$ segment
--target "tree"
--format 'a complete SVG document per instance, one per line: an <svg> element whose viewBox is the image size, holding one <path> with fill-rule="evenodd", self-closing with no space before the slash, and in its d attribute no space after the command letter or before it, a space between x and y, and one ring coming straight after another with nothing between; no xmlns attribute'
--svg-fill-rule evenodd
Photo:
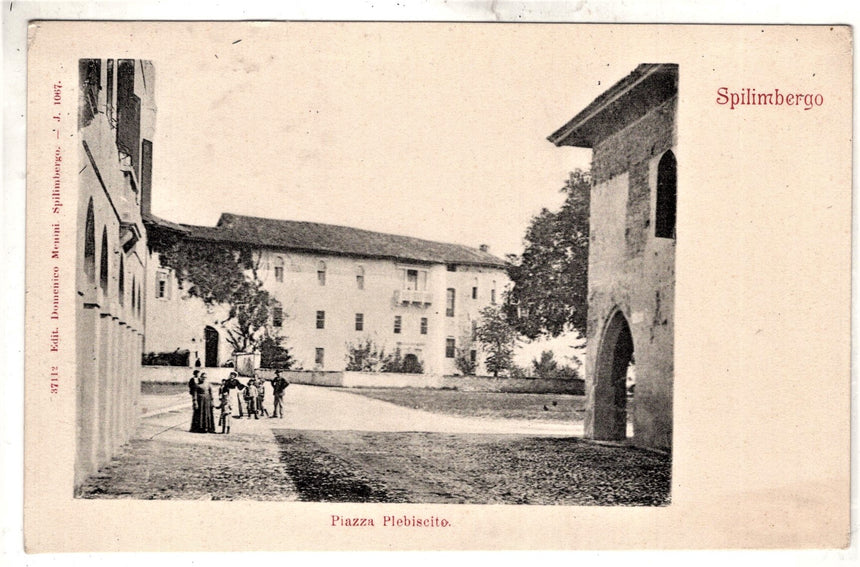
<svg viewBox="0 0 860 567"><path fill-rule="evenodd" d="M266 368L288 370L293 368L296 362L289 348L283 346L282 344L286 337L272 336L267 334L259 341L258 346L261 356L261 367Z"/></svg>
<svg viewBox="0 0 860 567"><path fill-rule="evenodd" d="M532 219L524 238L525 249L521 256L508 255L507 270L514 287L505 296L504 309L514 327L523 335L532 339L542 336L556 337L571 330L585 337L587 317L587 292L590 190L591 178L588 172L577 170L571 173L561 190L567 197L558 213L545 208Z"/></svg>
<svg viewBox="0 0 860 567"><path fill-rule="evenodd" d="M499 306L490 305L480 310L480 320L476 332L478 342L482 344L484 350L487 354L485 361L486 369L498 378L499 372L512 368L513 356L518 334L516 329L508 323L506 315Z"/></svg>
<svg viewBox="0 0 860 567"><path fill-rule="evenodd" d="M457 347L455 353L455 359L454 361L457 368L464 376L475 375L477 364L471 359L471 348L467 348Z"/></svg>
<svg viewBox="0 0 860 567"><path fill-rule="evenodd" d="M549 350L541 351L540 359L532 359L532 369L535 377L543 379L571 379L580 378L576 368L568 365L560 366L554 355L553 351Z"/></svg>
<svg viewBox="0 0 860 567"><path fill-rule="evenodd" d="M222 305L228 307L228 315L220 324L225 328L227 341L238 352L249 352L258 348L261 340L270 335L269 324L271 309L279 303L266 291L257 275L257 268L261 257L249 247L239 244L227 244L216 242L191 240L165 231L154 231L150 244L158 254L161 265L173 269L180 285L185 287L189 296L200 298L207 306Z"/></svg>

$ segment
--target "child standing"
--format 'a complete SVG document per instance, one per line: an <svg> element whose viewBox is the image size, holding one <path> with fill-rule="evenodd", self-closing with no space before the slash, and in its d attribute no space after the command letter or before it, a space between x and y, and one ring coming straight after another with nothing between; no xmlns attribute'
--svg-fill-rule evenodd
<svg viewBox="0 0 860 567"><path fill-rule="evenodd" d="M244 391L244 396L246 404L247 414L248 419L250 419L253 413L254 419L259 419L258 415L257 404L258 391L255 378L251 378L248 382Z"/></svg>
<svg viewBox="0 0 860 567"><path fill-rule="evenodd" d="M230 389L225 387L222 390L220 397L220 404L218 407L221 411L219 420L222 428L221 434L229 434L232 416L232 409L230 401Z"/></svg>

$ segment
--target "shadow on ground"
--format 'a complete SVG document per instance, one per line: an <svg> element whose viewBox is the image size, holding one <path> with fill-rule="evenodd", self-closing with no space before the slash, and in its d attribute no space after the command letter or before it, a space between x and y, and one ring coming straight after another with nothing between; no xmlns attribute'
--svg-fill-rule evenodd
<svg viewBox="0 0 860 567"><path fill-rule="evenodd" d="M671 457L634 448L597 445L573 438L530 437L515 435L488 435L415 432L305 431L278 429L273 431L280 448L280 458L295 485L300 500L327 502L373 502L659 506L669 504Z"/></svg>

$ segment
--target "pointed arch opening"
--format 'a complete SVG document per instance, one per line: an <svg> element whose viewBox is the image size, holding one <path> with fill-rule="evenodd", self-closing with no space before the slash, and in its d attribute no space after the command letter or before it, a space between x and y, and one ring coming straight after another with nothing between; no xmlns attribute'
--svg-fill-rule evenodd
<svg viewBox="0 0 860 567"><path fill-rule="evenodd" d="M620 310L616 310L610 318L606 326L599 346L594 385L593 439L619 441L627 438L628 409L632 409L632 403L628 403L628 377L635 373L634 364L634 346L632 334L627 320Z"/></svg>
<svg viewBox="0 0 860 567"><path fill-rule="evenodd" d="M676 235L677 178L677 163L673 152L669 150L662 157L658 165L655 229L655 236L659 238L669 238L674 239Z"/></svg>
<svg viewBox="0 0 860 567"><path fill-rule="evenodd" d="M125 278L124 259L122 255L120 255L119 269L118 274L118 293L119 303L122 307L124 305L125 287Z"/></svg>
<svg viewBox="0 0 860 567"><path fill-rule="evenodd" d="M108 262L108 237L106 227L103 229L100 262L100 286L104 294L107 294L108 290L109 271Z"/></svg>
<svg viewBox="0 0 860 567"><path fill-rule="evenodd" d="M86 278L88 284L94 284L95 280L95 225L94 218L93 199L90 197L87 210L84 237L84 265L83 267Z"/></svg>

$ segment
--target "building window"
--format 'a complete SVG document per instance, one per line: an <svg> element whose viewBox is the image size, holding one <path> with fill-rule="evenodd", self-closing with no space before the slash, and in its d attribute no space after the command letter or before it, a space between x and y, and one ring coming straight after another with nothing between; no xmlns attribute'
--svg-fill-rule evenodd
<svg viewBox="0 0 860 567"><path fill-rule="evenodd" d="M492 283L491 294L491 304L495 305L496 303L496 282L495 279Z"/></svg>
<svg viewBox="0 0 860 567"><path fill-rule="evenodd" d="M471 340L473 341L477 340L477 321L472 319L471 324Z"/></svg>
<svg viewBox="0 0 860 567"><path fill-rule="evenodd" d="M86 218L84 252L84 271L88 283L92 284L95 280L95 235L93 203L92 197L90 198Z"/></svg>
<svg viewBox="0 0 860 567"><path fill-rule="evenodd" d="M326 265L324 261L319 261L317 267L317 274L318 282L320 286L326 286Z"/></svg>
<svg viewBox="0 0 860 567"><path fill-rule="evenodd" d="M100 286L105 295L107 292L109 275L108 262L108 239L106 230L106 226L103 230L102 241L100 264Z"/></svg>
<svg viewBox="0 0 860 567"><path fill-rule="evenodd" d="M117 107L117 132L116 139L117 147L125 159L129 160L136 174L137 180L141 179L140 160L141 139L140 135L141 117L141 100L135 93L135 72L136 64L134 60L128 59L119 59L117 65L117 85L116 89Z"/></svg>
<svg viewBox="0 0 860 567"><path fill-rule="evenodd" d="M120 262L118 276L118 296L120 305L124 307L125 285L125 280L124 259L122 255L120 255Z"/></svg>
<svg viewBox="0 0 860 567"><path fill-rule="evenodd" d="M319 329L324 329L325 327L325 311L317 311L316 314L316 328Z"/></svg>
<svg viewBox="0 0 860 567"><path fill-rule="evenodd" d="M84 103L79 110L79 127L87 126L98 113L98 104L99 92L101 88L101 61L94 59L79 59L79 71L80 89L83 94Z"/></svg>
<svg viewBox="0 0 860 567"><path fill-rule="evenodd" d="M402 317L398 315L394 317L394 332L395 334L399 334L401 333L402 325Z"/></svg>
<svg viewBox="0 0 860 567"><path fill-rule="evenodd" d="M363 313L356 313L355 316L355 330L358 331L363 331L363 324L364 320L363 317Z"/></svg>
<svg viewBox="0 0 860 567"><path fill-rule="evenodd" d="M273 312L272 323L274 327L282 327L283 321L283 307L274 307Z"/></svg>
<svg viewBox="0 0 860 567"><path fill-rule="evenodd" d="M454 338L446 338L446 358L455 358L455 354L456 346Z"/></svg>
<svg viewBox="0 0 860 567"><path fill-rule="evenodd" d="M471 294L472 299L475 300L478 298L478 280L479 279L475 278Z"/></svg>
<svg viewBox="0 0 860 567"><path fill-rule="evenodd" d="M106 114L111 125L114 125L114 59L107 59L106 82Z"/></svg>
<svg viewBox="0 0 860 567"><path fill-rule="evenodd" d="M357 289L362 290L364 289L364 276L365 272L363 266L358 266L356 270L356 281Z"/></svg>
<svg viewBox="0 0 860 567"><path fill-rule="evenodd" d="M477 360L477 352L474 348L470 352L470 360L472 364L476 364Z"/></svg>
<svg viewBox="0 0 860 567"><path fill-rule="evenodd" d="M156 299L169 299L169 273L163 270L159 270L156 275Z"/></svg>
<svg viewBox="0 0 860 567"><path fill-rule="evenodd" d="M452 272L456 272L457 270L457 265L453 264L448 264L446 267L447 271Z"/></svg>
<svg viewBox="0 0 860 567"><path fill-rule="evenodd" d="M324 359L325 349L318 347L315 350L315 364L320 367L324 367Z"/></svg>
<svg viewBox="0 0 860 567"><path fill-rule="evenodd" d="M675 238L677 189L676 184L676 158L671 150L665 153L661 159L658 166L655 228L655 237L662 238Z"/></svg>
<svg viewBox="0 0 860 567"><path fill-rule="evenodd" d="M278 256L274 260L274 275L276 282L283 282L284 272L284 259Z"/></svg>
<svg viewBox="0 0 860 567"><path fill-rule="evenodd" d="M406 271L406 290L418 290L418 271L410 269Z"/></svg>
<svg viewBox="0 0 860 567"><path fill-rule="evenodd" d="M451 317L455 316L455 289L449 287L446 292L446 316Z"/></svg>
<svg viewBox="0 0 860 567"><path fill-rule="evenodd" d="M409 291L425 291L427 288L427 270L399 268L399 270L402 281L402 289Z"/></svg>
<svg viewBox="0 0 860 567"><path fill-rule="evenodd" d="M425 335L428 333L428 318L424 317L423 316L420 320L420 334Z"/></svg>

